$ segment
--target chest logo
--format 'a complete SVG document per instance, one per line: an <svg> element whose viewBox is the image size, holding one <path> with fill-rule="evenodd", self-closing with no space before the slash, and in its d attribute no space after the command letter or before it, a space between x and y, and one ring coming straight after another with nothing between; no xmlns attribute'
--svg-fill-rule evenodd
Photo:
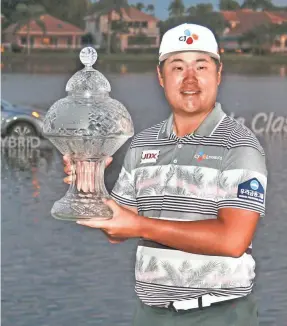
<svg viewBox="0 0 287 326"><path fill-rule="evenodd" d="M143 151L141 157L141 164L146 163L155 163L157 161L159 154L160 150L145 150L147 151Z"/></svg>
<svg viewBox="0 0 287 326"><path fill-rule="evenodd" d="M222 156L214 156L208 155L203 152L199 152L199 153L194 155L194 158L199 162L203 160L222 160Z"/></svg>

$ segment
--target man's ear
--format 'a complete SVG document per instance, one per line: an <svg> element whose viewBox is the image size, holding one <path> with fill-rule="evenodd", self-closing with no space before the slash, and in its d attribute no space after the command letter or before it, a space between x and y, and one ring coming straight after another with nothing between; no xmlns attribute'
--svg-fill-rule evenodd
<svg viewBox="0 0 287 326"><path fill-rule="evenodd" d="M220 85L222 77L222 72L223 66L222 61L219 66L217 74L218 74L218 83L217 81L218 87Z"/></svg>
<svg viewBox="0 0 287 326"><path fill-rule="evenodd" d="M157 72L160 86L164 88L164 83L162 73L160 68L158 64L157 68Z"/></svg>

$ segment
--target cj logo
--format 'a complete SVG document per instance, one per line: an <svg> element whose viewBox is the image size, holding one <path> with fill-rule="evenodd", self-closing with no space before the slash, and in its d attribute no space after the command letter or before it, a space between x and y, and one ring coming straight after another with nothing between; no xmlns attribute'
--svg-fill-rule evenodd
<svg viewBox="0 0 287 326"><path fill-rule="evenodd" d="M199 162L203 160L222 160L222 156L214 156L208 155L201 151L202 152L198 152L200 153L194 155L194 158Z"/></svg>
<svg viewBox="0 0 287 326"><path fill-rule="evenodd" d="M144 163L155 163L157 161L159 154L160 150L147 150L142 152L141 160L141 164Z"/></svg>
<svg viewBox="0 0 287 326"><path fill-rule="evenodd" d="M207 155L202 152L200 152L194 156L197 160L197 161L201 161L207 158Z"/></svg>
<svg viewBox="0 0 287 326"><path fill-rule="evenodd" d="M190 45L191 43L192 45L194 41L198 40L198 38L199 38L197 34L191 34L191 33L188 29L184 31L184 36L179 37L179 41L183 41Z"/></svg>

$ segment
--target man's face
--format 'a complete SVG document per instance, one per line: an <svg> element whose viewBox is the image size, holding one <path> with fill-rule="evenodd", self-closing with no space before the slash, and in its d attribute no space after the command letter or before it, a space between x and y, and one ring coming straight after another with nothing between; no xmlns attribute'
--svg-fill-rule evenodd
<svg viewBox="0 0 287 326"><path fill-rule="evenodd" d="M175 113L194 113L207 112L212 109L216 100L218 87L221 81L221 74L222 66L220 65L219 70L213 59L208 54L197 52L182 52L170 56L165 62L162 71L158 68L158 73L160 84L164 89L167 100Z"/></svg>

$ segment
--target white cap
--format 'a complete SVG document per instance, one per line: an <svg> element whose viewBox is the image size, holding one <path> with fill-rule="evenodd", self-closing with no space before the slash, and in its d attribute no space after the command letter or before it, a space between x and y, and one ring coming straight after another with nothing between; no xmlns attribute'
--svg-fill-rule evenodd
<svg viewBox="0 0 287 326"><path fill-rule="evenodd" d="M175 27L169 30L164 34L160 45L159 54L159 60L160 62L168 58L172 54L177 52L194 51L204 52L215 58L220 61L220 58L218 45L214 35L211 30L203 26L194 24L189 24L185 23Z"/></svg>

